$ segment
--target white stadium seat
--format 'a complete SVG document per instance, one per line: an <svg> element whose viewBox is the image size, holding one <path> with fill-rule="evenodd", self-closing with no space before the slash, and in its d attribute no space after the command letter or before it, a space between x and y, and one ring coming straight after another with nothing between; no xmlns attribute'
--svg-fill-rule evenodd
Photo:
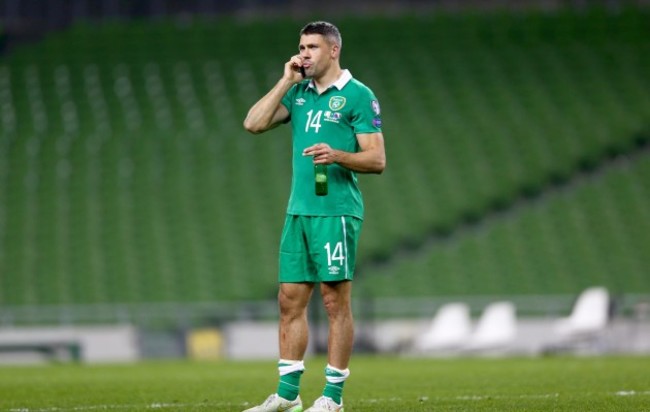
<svg viewBox="0 0 650 412"><path fill-rule="evenodd" d="M515 305L511 302L505 301L493 302L485 308L477 323L476 327L464 349L472 351L502 350L507 348L513 342L516 337L516 312Z"/></svg>
<svg viewBox="0 0 650 412"><path fill-rule="evenodd" d="M429 328L423 333L417 337L414 343L414 350L421 352L426 352L459 348L466 343L471 331L471 323L469 306L464 303L449 303L442 306L436 313L430 324Z"/></svg>

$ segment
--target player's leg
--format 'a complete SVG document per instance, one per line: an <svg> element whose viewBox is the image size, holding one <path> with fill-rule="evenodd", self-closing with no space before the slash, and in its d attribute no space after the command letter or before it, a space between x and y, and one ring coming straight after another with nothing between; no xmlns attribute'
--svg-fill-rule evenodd
<svg viewBox="0 0 650 412"><path fill-rule="evenodd" d="M349 364L352 351L354 335L354 322L351 307L351 299L352 281L342 281L340 282L325 282L321 284L321 293L324 306L328 317L329 325L328 348L328 363L335 368L342 369L347 369Z"/></svg>
<svg viewBox="0 0 650 412"><path fill-rule="evenodd" d="M304 369L303 358L306 350L308 339L308 331L306 309L314 287L314 283L306 283L314 266L309 263L307 246L304 240L303 227L299 217L287 215L280 245L279 274L280 286L278 296L278 303L280 312L279 331L279 342L280 358L278 362L279 380L277 392L268 397L266 401L259 405L244 412L275 412L279 411L296 412L302 412L302 403L299 396L300 379Z"/></svg>
<svg viewBox="0 0 650 412"><path fill-rule="evenodd" d="M354 325L351 307L351 281L341 281L321 283L321 293L329 322L328 351L328 363L325 369L326 383L321 396L306 412L343 412L343 401L342 397L344 384L350 373L348 367L353 347Z"/></svg>
<svg viewBox="0 0 650 412"><path fill-rule="evenodd" d="M351 297L352 281L343 281L332 283L321 283L321 292L325 308L328 316L329 324L328 349L328 364L325 370L327 381L322 395L333 399L337 404L341 404L343 385L349 374L348 366L352 352L354 336L354 324L351 306Z"/></svg>
<svg viewBox="0 0 650 412"><path fill-rule="evenodd" d="M279 334L279 343L280 359L278 363L279 380L276 393L272 394L261 404L243 412L277 412L281 411L294 412L302 412L302 403L299 396L300 380L305 368L303 360L308 341L308 330L306 308L315 284L303 283L281 283L278 298L280 311Z"/></svg>
<svg viewBox="0 0 650 412"><path fill-rule="evenodd" d="M328 317L329 325L328 348L328 364L325 370L326 383L322 395L307 411L318 412L343 411L343 403L342 398L343 386L350 373L348 367L352 351L354 335L354 324L351 306L351 299L352 281L354 274L356 252L361 226L361 220L350 217L319 218L316 223L319 227L317 239L312 245L316 243L321 246L313 249L320 251L319 256L315 258L321 286L320 290Z"/></svg>
<svg viewBox="0 0 650 412"><path fill-rule="evenodd" d="M280 358L278 362L279 379L276 393L271 394L264 403L243 412L276 412L280 411L295 412L302 412L302 403L299 396L300 380L305 368L303 360L308 341L307 306L315 284L307 283L281 283L278 298L280 312L279 331L279 344Z"/></svg>
<svg viewBox="0 0 650 412"><path fill-rule="evenodd" d="M283 359L303 359L308 343L308 334L307 307L314 287L314 283L281 283L278 298L280 312L279 333L279 345L280 357Z"/></svg>
<svg viewBox="0 0 650 412"><path fill-rule="evenodd" d="M299 396L300 379L304 371L304 356L307 348L308 338L307 306L314 287L313 283L281 283L278 300L280 309L279 340L280 359L278 363L278 368L280 377L277 390L277 394L281 397L288 400L294 400Z"/></svg>

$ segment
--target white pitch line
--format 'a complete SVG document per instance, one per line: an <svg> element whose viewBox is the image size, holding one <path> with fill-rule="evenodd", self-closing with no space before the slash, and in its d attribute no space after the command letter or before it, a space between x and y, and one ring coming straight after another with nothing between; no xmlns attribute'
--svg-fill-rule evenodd
<svg viewBox="0 0 650 412"><path fill-rule="evenodd" d="M650 391L638 391L630 390L626 391L623 390L616 392L615 395L620 396L634 396L639 395L643 396L650 395Z"/></svg>
<svg viewBox="0 0 650 412"><path fill-rule="evenodd" d="M417 399L421 402L433 402L446 400L475 401L498 399L506 400L507 399L556 399L562 396L560 393L548 393L546 394L531 394L509 395L491 395L487 394L481 395L461 395L453 397L427 396L421 396ZM625 391L621 390L616 392L605 392L605 394L620 396L650 396L650 391L637 391L631 390ZM401 402L405 400L402 398L390 397L392 398L375 398L358 400L357 402L370 403Z"/></svg>
<svg viewBox="0 0 650 412"><path fill-rule="evenodd" d="M546 399L557 398L561 395L558 393L551 393L549 394L533 394L511 395L463 395L452 397L441 397L437 396L433 397L427 396L421 396L417 399L421 402L449 400L474 401L493 399ZM401 402L405 400L402 398L390 397L392 398L366 399L357 400L357 402L368 403Z"/></svg>
<svg viewBox="0 0 650 412"><path fill-rule="evenodd" d="M498 399L548 399L557 398L561 395L558 393L552 393L548 394L533 394L511 395L480 395L458 396L453 399L460 400L477 401L481 400Z"/></svg>
<svg viewBox="0 0 650 412"><path fill-rule="evenodd" d="M132 404L98 405L92 405L69 407L30 408L12 408L7 410L7 412L73 412L94 411L111 410L134 409L141 409L152 410L174 408L186 408L202 406L217 407L229 406L227 407L237 406L237 404L229 403L207 403L203 402L194 404L186 403L153 403L148 405Z"/></svg>

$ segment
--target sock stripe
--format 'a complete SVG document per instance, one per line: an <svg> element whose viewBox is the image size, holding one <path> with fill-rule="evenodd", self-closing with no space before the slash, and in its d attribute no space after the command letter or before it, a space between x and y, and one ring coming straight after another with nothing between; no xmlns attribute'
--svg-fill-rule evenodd
<svg viewBox="0 0 650 412"><path fill-rule="evenodd" d="M289 386L293 388L299 389L299 385L295 385L285 381L280 381L279 385L284 385Z"/></svg>

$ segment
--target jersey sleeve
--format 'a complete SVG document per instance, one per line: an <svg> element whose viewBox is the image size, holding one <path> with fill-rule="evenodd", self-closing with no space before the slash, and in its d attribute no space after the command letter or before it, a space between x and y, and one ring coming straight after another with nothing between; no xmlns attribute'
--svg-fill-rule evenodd
<svg viewBox="0 0 650 412"><path fill-rule="evenodd" d="M370 133L382 132L381 125L382 127L381 112L379 103L373 92L366 87L360 95L359 99L352 112L352 118L351 123L355 134Z"/></svg>

